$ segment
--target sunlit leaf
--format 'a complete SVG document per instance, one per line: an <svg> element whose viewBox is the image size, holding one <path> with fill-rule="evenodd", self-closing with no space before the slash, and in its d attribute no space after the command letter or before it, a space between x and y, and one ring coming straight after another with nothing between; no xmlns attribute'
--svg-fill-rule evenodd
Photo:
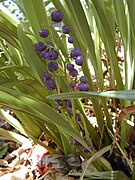
<svg viewBox="0 0 135 180"><path fill-rule="evenodd" d="M116 98L120 99L135 100L135 90L124 90L120 91L114 91L98 92L91 91L87 92L77 92L71 93L73 92L69 93L62 93L48 96L47 98L50 99L73 99L82 98L86 97L84 98L96 97L94 98L101 97Z"/></svg>

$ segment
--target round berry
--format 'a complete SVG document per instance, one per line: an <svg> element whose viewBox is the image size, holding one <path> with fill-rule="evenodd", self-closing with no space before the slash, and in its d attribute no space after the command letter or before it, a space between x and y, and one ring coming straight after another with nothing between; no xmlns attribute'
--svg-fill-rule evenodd
<svg viewBox="0 0 135 180"><path fill-rule="evenodd" d="M74 42L74 38L72 37L68 37L68 41L69 43L73 43Z"/></svg>
<svg viewBox="0 0 135 180"><path fill-rule="evenodd" d="M66 68L68 71L72 71L74 69L74 65L72 64L67 64Z"/></svg>
<svg viewBox="0 0 135 180"><path fill-rule="evenodd" d="M58 52L52 49L53 50L48 51L46 54L46 59L49 60L56 60L58 57Z"/></svg>
<svg viewBox="0 0 135 180"><path fill-rule="evenodd" d="M86 142L86 136L87 135L83 136L83 137Z"/></svg>
<svg viewBox="0 0 135 180"><path fill-rule="evenodd" d="M45 29L41 29L39 32L39 36L43 38L44 38L48 37L49 33L49 30Z"/></svg>
<svg viewBox="0 0 135 180"><path fill-rule="evenodd" d="M45 51L40 52L40 58L43 60L47 59L46 58L46 53L48 53L44 50Z"/></svg>
<svg viewBox="0 0 135 180"><path fill-rule="evenodd" d="M84 83L82 83L78 84L78 88L77 86L78 91L89 91L90 88L88 84Z"/></svg>
<svg viewBox="0 0 135 180"><path fill-rule="evenodd" d="M82 76L80 79L81 83L88 83L88 78L86 76Z"/></svg>
<svg viewBox="0 0 135 180"><path fill-rule="evenodd" d="M47 79L49 80L46 80L45 85L48 90L52 90L56 89L56 85L55 80L51 79Z"/></svg>
<svg viewBox="0 0 135 180"><path fill-rule="evenodd" d="M80 143L75 139L73 139L73 144L75 145L79 145Z"/></svg>
<svg viewBox="0 0 135 180"><path fill-rule="evenodd" d="M71 89L74 89L75 87L75 83L73 82L72 81L69 85L70 90Z"/></svg>
<svg viewBox="0 0 135 180"><path fill-rule="evenodd" d="M50 41L48 41L44 44L47 46L55 47L54 46L54 44Z"/></svg>
<svg viewBox="0 0 135 180"><path fill-rule="evenodd" d="M89 151L85 146L83 149L84 152L89 152L91 149L93 152L94 148L93 146L89 146L89 150L90 149Z"/></svg>
<svg viewBox="0 0 135 180"><path fill-rule="evenodd" d="M85 146L83 149L84 152L89 152L89 151Z"/></svg>
<svg viewBox="0 0 135 180"><path fill-rule="evenodd" d="M63 33L68 34L70 33L70 27L65 25L61 27L63 28L62 29Z"/></svg>
<svg viewBox="0 0 135 180"><path fill-rule="evenodd" d="M59 105L63 104L62 103L62 100L59 99L54 101Z"/></svg>
<svg viewBox="0 0 135 180"><path fill-rule="evenodd" d="M75 60L76 65L82 66L84 61L82 56L77 56Z"/></svg>
<svg viewBox="0 0 135 180"><path fill-rule="evenodd" d="M72 107L72 103L71 100L66 100L66 106L71 108Z"/></svg>
<svg viewBox="0 0 135 180"><path fill-rule="evenodd" d="M76 114L76 119L77 121L81 121L81 115L80 114Z"/></svg>
<svg viewBox="0 0 135 180"><path fill-rule="evenodd" d="M48 63L48 70L51 71L56 71L58 68L58 64L55 62L52 62Z"/></svg>
<svg viewBox="0 0 135 180"><path fill-rule="evenodd" d="M82 56L80 55L82 54L80 49L78 48L76 48L72 50L70 54L70 57L73 58L78 56Z"/></svg>
<svg viewBox="0 0 135 180"><path fill-rule="evenodd" d="M68 73L73 77L76 77L78 75L78 71L75 69L74 69Z"/></svg>
<svg viewBox="0 0 135 180"><path fill-rule="evenodd" d="M57 23L62 21L63 17L63 15L61 11L57 10L56 10L52 12L51 17L51 18L53 22L57 22Z"/></svg>
<svg viewBox="0 0 135 180"><path fill-rule="evenodd" d="M50 74L47 72L45 72L43 76L43 77L45 80L49 80L50 78Z"/></svg>
<svg viewBox="0 0 135 180"><path fill-rule="evenodd" d="M35 45L35 51L39 52L39 53L44 50L45 50L45 46L43 42L37 42Z"/></svg>

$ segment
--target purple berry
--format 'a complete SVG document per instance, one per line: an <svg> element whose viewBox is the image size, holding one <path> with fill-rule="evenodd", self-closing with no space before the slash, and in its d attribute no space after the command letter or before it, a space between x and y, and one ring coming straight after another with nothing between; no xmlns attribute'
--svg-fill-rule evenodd
<svg viewBox="0 0 135 180"><path fill-rule="evenodd" d="M60 99L54 101L59 105L61 105L62 101L63 100L58 100Z"/></svg>
<svg viewBox="0 0 135 180"><path fill-rule="evenodd" d="M55 47L54 46L54 44L50 41L48 41L44 44L47 46Z"/></svg>
<svg viewBox="0 0 135 180"><path fill-rule="evenodd" d="M55 62L52 62L48 63L48 70L51 71L56 71L58 68L58 64Z"/></svg>
<svg viewBox="0 0 135 180"><path fill-rule="evenodd" d="M45 51L40 52L40 58L43 60L47 59L46 58L46 53L48 53L44 50Z"/></svg>
<svg viewBox="0 0 135 180"><path fill-rule="evenodd" d="M35 45L35 51L39 52L39 53L44 50L45 50L45 46L43 42L37 42Z"/></svg>
<svg viewBox="0 0 135 180"><path fill-rule="evenodd" d="M71 108L72 107L72 103L71 100L65 100L66 102L66 106Z"/></svg>
<svg viewBox="0 0 135 180"><path fill-rule="evenodd" d="M56 85L55 80L51 79L47 79L49 80L46 80L45 85L48 90L52 90L56 89Z"/></svg>
<svg viewBox="0 0 135 180"><path fill-rule="evenodd" d="M39 36L43 38L44 38L48 37L49 33L49 30L45 29L43 29L39 31Z"/></svg>
<svg viewBox="0 0 135 180"><path fill-rule="evenodd" d="M79 56L83 55L82 54L80 49L78 48L76 48L72 50L70 54L70 57L73 58Z"/></svg>
<svg viewBox="0 0 135 180"><path fill-rule="evenodd" d="M57 113L61 113L60 109L57 107L56 106L56 111Z"/></svg>
<svg viewBox="0 0 135 180"><path fill-rule="evenodd" d="M63 28L62 29L63 33L68 34L70 33L70 27L65 25L61 27Z"/></svg>
<svg viewBox="0 0 135 180"><path fill-rule="evenodd" d="M78 75L78 71L75 69L74 69L68 73L73 77L76 77Z"/></svg>
<svg viewBox="0 0 135 180"><path fill-rule="evenodd" d="M85 146L83 149L84 152L89 152L89 151Z"/></svg>
<svg viewBox="0 0 135 180"><path fill-rule="evenodd" d="M76 65L82 66L84 61L82 56L77 56L75 60Z"/></svg>
<svg viewBox="0 0 135 180"><path fill-rule="evenodd" d="M68 71L72 71L74 69L74 65L72 64L67 64L66 68Z"/></svg>
<svg viewBox="0 0 135 180"><path fill-rule="evenodd" d="M81 121L81 115L80 114L76 114L76 119L77 121Z"/></svg>
<svg viewBox="0 0 135 180"><path fill-rule="evenodd" d="M86 76L82 76L80 79L81 83L88 83L88 78Z"/></svg>
<svg viewBox="0 0 135 180"><path fill-rule="evenodd" d="M89 151L85 146L83 149L84 152L89 152L90 150L94 150L93 146L89 146L89 150L90 149Z"/></svg>
<svg viewBox="0 0 135 180"><path fill-rule="evenodd" d="M58 52L52 49L53 50L48 51L46 54L46 59L49 60L56 60L58 57Z"/></svg>
<svg viewBox="0 0 135 180"><path fill-rule="evenodd" d="M74 38L72 37L68 37L68 41L69 43L73 43L74 42Z"/></svg>
<svg viewBox="0 0 135 180"><path fill-rule="evenodd" d="M69 85L70 90L71 89L75 88L75 85L77 85L73 82L72 81Z"/></svg>
<svg viewBox="0 0 135 180"><path fill-rule="evenodd" d="M78 88L77 86L78 91L89 91L90 88L88 84L84 83L82 83L78 84Z"/></svg>
<svg viewBox="0 0 135 180"><path fill-rule="evenodd" d="M47 72L45 72L43 76L43 77L45 80L49 80L50 78L50 74Z"/></svg>
<svg viewBox="0 0 135 180"><path fill-rule="evenodd" d="M86 142L86 135L83 137Z"/></svg>
<svg viewBox="0 0 135 180"><path fill-rule="evenodd" d="M75 145L79 145L80 143L75 139L73 139L73 144Z"/></svg>
<svg viewBox="0 0 135 180"><path fill-rule="evenodd" d="M52 21L57 22L61 22L63 18L63 15L61 11L57 10L55 10L54 12L53 10L51 17Z"/></svg>

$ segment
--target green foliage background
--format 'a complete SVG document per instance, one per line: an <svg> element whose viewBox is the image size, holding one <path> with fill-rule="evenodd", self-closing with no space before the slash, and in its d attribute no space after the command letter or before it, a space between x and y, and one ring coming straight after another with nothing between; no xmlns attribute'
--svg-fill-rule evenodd
<svg viewBox="0 0 135 180"><path fill-rule="evenodd" d="M15 21L12 17L9 12L0 11L0 46L2 50L0 54L0 115L21 132L31 138L35 141L41 143L37 140L44 131L49 136L65 154L75 153L75 149L74 145L70 144L72 137L79 141L83 146L88 148L89 142L85 142L77 127L77 123L75 120L75 114L77 110L83 115L83 125L85 133L89 141L91 140L94 142L97 151L103 149L104 150L94 162L94 165L98 171L111 171L112 168L108 160L102 156L108 149L104 149L112 144L114 134L114 130L112 124L112 118L109 112L108 101L113 98L123 99L120 102L120 107L123 108L134 103L134 92L135 80L134 76L135 58L135 15L134 10L135 4L135 0L129 0L125 1L121 0L116 1L114 0L87 0L83 1L79 0L56 0L51 0L43 2L42 0L22 0L20 1L14 0L26 17L26 20L19 21ZM61 38L53 26L50 17L50 12L54 9L59 9L64 15L63 23L69 25L71 29L71 35L75 40L74 46L81 49L85 60L81 70L84 75L88 77L88 81L90 88L90 92L69 92L68 86L71 78L66 78L65 64L70 61L68 54L69 50L66 42L65 37ZM34 48L34 44L38 41L44 41L39 37L38 32L43 26L50 30L50 35L46 40L54 43L60 54L58 61L60 69L54 76L57 83L57 91L48 92L44 86L43 75L47 68L47 64L40 59ZM73 117L69 117L63 113L59 115L55 110L55 99L72 99L73 107ZM98 125L99 134L89 121L85 113L84 107L80 100L81 97L91 99ZM121 128L121 143L116 145L122 154L122 159L126 147L125 145L128 140L129 134L125 127L127 124L126 122ZM119 62L116 47L116 40L123 48L124 60L123 64ZM106 55L106 61L104 65L107 70L108 74L109 83L107 88L104 79L104 73L102 57L103 49ZM20 120L14 119L5 112L7 107L11 109ZM90 151L89 155L82 153L85 158L94 157L95 151ZM93 75L91 71L92 66L96 80L97 89L93 80ZM51 1L54 8L50 9L45 8ZM51 153L56 153L54 149L46 147ZM133 170L133 164L129 163L131 170ZM106 91L109 89L116 89L116 91ZM118 33L116 33L116 27L118 27ZM129 126L129 129L133 128ZM6 135L1 132L4 136Z"/></svg>

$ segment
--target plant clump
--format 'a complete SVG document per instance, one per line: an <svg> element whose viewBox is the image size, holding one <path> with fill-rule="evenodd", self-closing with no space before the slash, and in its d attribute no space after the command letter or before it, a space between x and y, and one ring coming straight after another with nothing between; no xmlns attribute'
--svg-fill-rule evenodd
<svg viewBox="0 0 135 180"><path fill-rule="evenodd" d="M46 42L37 42L35 45L35 49L42 61L47 64L47 69L45 73L43 75L44 84L46 89L50 91L57 90L60 88L56 82L57 78L57 74L61 73L61 64L59 64L60 58L61 56L59 51L60 50L55 48L55 43L51 41L46 41L46 39L49 35L50 34L48 29L44 28L40 30L39 31L39 36ZM69 90L70 91L74 92L75 91L88 91L90 88L88 84L88 78L85 76L81 76L79 79L79 72L78 67L79 67L83 66L84 60L82 52L79 48L73 47L71 51L68 54L68 60L64 65L65 72L66 72L69 78L67 86ZM73 109L74 107L71 100L70 99L66 99L62 100L57 99L56 101L55 99L55 109L57 113L63 113L63 111L66 116L69 116L72 120L73 116ZM67 38L68 36L67 43L72 43L72 45L74 41L74 37L69 36L70 32L70 27L66 25L64 25L63 24L61 34L62 32L62 38ZM63 14L58 10L56 10L52 12L51 16L51 20L56 23L62 21L63 19ZM88 151L82 149L86 148L84 147L75 139L71 137L72 141L71 144L75 146L77 152L78 148L76 146L81 147L82 151ZM79 127L79 123L82 124L82 116L80 113L76 113L74 118ZM82 133L82 136L85 136L84 131L80 129ZM58 47L57 44L56 47Z"/></svg>

